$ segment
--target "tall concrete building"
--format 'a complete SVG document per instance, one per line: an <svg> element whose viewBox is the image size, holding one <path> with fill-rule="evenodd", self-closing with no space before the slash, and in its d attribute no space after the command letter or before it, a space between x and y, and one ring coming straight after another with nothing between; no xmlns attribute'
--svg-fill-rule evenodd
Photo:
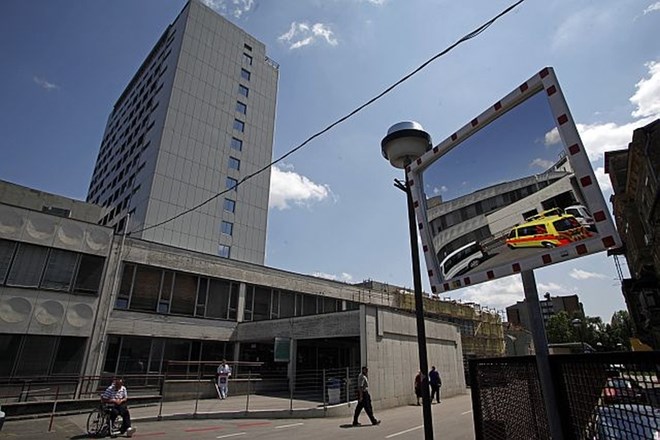
<svg viewBox="0 0 660 440"><path fill-rule="evenodd" d="M266 57L264 45L198 1L191 0L159 39L116 102L109 116L86 200L108 208L99 224L113 227L117 232L127 230L132 237L238 260L260 264L264 263L270 176L270 169L236 186L245 177L267 166L271 162L278 75L278 65ZM165 221L212 198L209 203L171 221Z"/></svg>

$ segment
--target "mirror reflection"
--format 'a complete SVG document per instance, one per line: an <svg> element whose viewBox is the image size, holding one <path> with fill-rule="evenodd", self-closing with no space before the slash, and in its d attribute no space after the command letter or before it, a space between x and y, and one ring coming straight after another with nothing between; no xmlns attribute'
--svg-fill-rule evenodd
<svg viewBox="0 0 660 440"><path fill-rule="evenodd" d="M552 113L544 93L537 93L484 127L443 155L425 169L422 174L426 204L426 212L441 279L445 281L458 277L515 262L535 254L547 253L547 249L573 245L596 237L598 233L585 198L575 177L563 143L559 136Z"/></svg>

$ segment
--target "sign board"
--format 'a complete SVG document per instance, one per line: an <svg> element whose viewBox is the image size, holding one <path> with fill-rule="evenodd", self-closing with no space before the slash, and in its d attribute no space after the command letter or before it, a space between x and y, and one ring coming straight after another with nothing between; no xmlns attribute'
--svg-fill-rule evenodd
<svg viewBox="0 0 660 440"><path fill-rule="evenodd" d="M545 68L425 154L406 169L408 181L411 186L432 292L436 294L618 247L621 243L588 158L552 68Z"/></svg>
<svg viewBox="0 0 660 440"><path fill-rule="evenodd" d="M274 343L274 362L290 362L290 353L291 339L287 338L276 337Z"/></svg>

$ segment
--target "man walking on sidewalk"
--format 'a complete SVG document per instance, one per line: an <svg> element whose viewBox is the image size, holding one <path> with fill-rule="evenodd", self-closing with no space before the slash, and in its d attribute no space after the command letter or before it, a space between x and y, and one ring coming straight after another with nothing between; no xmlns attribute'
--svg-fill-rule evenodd
<svg viewBox="0 0 660 440"><path fill-rule="evenodd" d="M435 394L436 400L437 398L437 403L440 403L440 388L442 384L441 378L439 372L437 371L435 366L432 366L429 375L429 379L431 390L431 395L430 399L432 402Z"/></svg>
<svg viewBox="0 0 660 440"><path fill-rule="evenodd" d="M371 399L368 389L368 368L364 365L361 372L358 377L357 385L358 397L358 403L355 410L352 425L355 426L359 426L358 418L363 408L373 425L377 425L381 423L381 421L376 419L373 414Z"/></svg>

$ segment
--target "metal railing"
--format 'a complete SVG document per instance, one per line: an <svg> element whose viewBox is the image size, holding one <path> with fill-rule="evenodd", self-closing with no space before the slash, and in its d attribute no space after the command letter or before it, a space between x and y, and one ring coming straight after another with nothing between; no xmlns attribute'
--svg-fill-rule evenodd
<svg viewBox="0 0 660 440"><path fill-rule="evenodd" d="M564 439L623 438L640 439L660 437L660 351L650 352L630 352L596 353L572 355L551 355L549 359L553 382L557 398ZM475 432L476 439L549 439L550 435L534 357L530 356L470 360L470 374Z"/></svg>
<svg viewBox="0 0 660 440"><path fill-rule="evenodd" d="M192 370L180 371L180 365L172 365L165 374L122 375L129 394L129 405L133 417L155 417L160 418L171 415L193 415L218 412L285 411L304 409L326 410L328 406L347 403L355 399L357 378L359 367L316 370L297 370L294 380L289 380L286 370L271 370L258 365L235 365L228 385L229 389L228 398L221 401L216 387L215 364L199 365ZM97 376L78 376L35 378L0 378L0 402L9 418L30 414L51 414L89 411L98 404L99 396L112 381L113 375Z"/></svg>

